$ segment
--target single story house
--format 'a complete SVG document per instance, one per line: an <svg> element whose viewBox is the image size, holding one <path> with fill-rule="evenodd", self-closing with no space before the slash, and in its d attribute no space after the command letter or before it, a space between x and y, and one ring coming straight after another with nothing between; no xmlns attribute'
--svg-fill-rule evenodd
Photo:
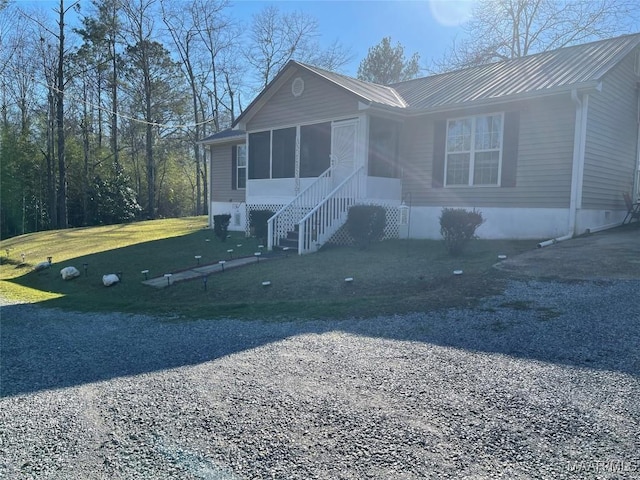
<svg viewBox="0 0 640 480"><path fill-rule="evenodd" d="M633 34L384 86L366 82L294 61L289 62L228 129L201 141L210 148L210 215L231 213L231 229L249 231L249 215L252 210L270 210L275 213L269 222L269 249L281 245L288 236L296 241L299 253L311 252L340 233L351 204L378 204L387 208L387 235L414 238L440 238L439 217L443 207L479 209L487 221L476 231L481 238L558 239L619 225L626 213L623 192L638 196L640 168L639 143L640 95L640 34Z"/></svg>

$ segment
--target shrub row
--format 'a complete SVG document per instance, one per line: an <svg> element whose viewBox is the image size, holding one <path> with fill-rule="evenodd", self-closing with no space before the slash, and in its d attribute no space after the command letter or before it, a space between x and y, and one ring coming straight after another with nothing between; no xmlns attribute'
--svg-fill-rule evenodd
<svg viewBox="0 0 640 480"><path fill-rule="evenodd" d="M475 231L484 221L482 214L476 210L468 211L464 209L448 208L443 208L440 218L440 232L444 239L446 247L451 255L459 255L469 241L475 238ZM379 241L383 238L387 220L384 207L375 205L356 205L349 209L346 225L347 231L359 248L367 248L371 243ZM267 222L275 213L270 210L251 210L249 217L250 225L256 238L263 242L267 240L268 231ZM226 239L230 218L230 214L214 215L214 234L224 242Z"/></svg>

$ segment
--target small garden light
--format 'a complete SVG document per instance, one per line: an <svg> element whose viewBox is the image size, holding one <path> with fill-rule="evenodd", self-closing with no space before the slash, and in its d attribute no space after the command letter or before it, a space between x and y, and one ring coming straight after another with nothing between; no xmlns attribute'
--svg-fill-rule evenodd
<svg viewBox="0 0 640 480"><path fill-rule="evenodd" d="M270 286L271 284L271 282L269 281L263 281L262 284L262 286Z"/></svg>
<svg viewBox="0 0 640 480"><path fill-rule="evenodd" d="M203 279L203 287L206 292L207 288L208 276L204 276Z"/></svg>
<svg viewBox="0 0 640 480"><path fill-rule="evenodd" d="M348 277L344 279L345 283L352 283L354 279L352 278L354 277Z"/></svg>
<svg viewBox="0 0 640 480"><path fill-rule="evenodd" d="M499 256L498 254L498 259L501 260L503 260L507 258L507 255L501 254Z"/></svg>
<svg viewBox="0 0 640 480"><path fill-rule="evenodd" d="M195 258L197 262L197 265L200 265L200 261L202 257L201 255L196 255Z"/></svg>
<svg viewBox="0 0 640 480"><path fill-rule="evenodd" d="M218 263L221 265L222 271L223 273L225 270L225 265L226 261L224 260L220 260Z"/></svg>
<svg viewBox="0 0 640 480"><path fill-rule="evenodd" d="M259 263L260 255L261 257L261 252L255 252L254 255L256 257L257 263Z"/></svg>
<svg viewBox="0 0 640 480"><path fill-rule="evenodd" d="M147 269L143 270L140 272L144 275L145 279L145 280L149 280L148 279L149 270Z"/></svg>
<svg viewBox="0 0 640 480"><path fill-rule="evenodd" d="M88 267L88 263L83 263L83 265L84 275L87 276Z"/></svg>
<svg viewBox="0 0 640 480"><path fill-rule="evenodd" d="M22 263L26 262L25 261L26 254L25 253L21 253Z"/></svg>
<svg viewBox="0 0 640 480"><path fill-rule="evenodd" d="M231 249L228 249L227 252L229 254L229 258L231 258L232 260L233 256L233 251L235 250Z"/></svg>
<svg viewBox="0 0 640 480"><path fill-rule="evenodd" d="M167 286L170 286L171 284L170 282L172 275L171 273L167 273L169 274L164 274L164 276L167 280Z"/></svg>
<svg viewBox="0 0 640 480"><path fill-rule="evenodd" d="M48 256L47 259L49 264L52 264L52 256Z"/></svg>

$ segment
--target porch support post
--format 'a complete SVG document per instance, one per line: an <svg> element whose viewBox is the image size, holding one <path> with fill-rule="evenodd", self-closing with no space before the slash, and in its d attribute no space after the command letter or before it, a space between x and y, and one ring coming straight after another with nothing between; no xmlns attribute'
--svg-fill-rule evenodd
<svg viewBox="0 0 640 480"><path fill-rule="evenodd" d="M636 159L636 165L634 173L633 189L632 198L635 200L640 198L640 91L637 91L637 98L636 102L637 114L637 136Z"/></svg>
<svg viewBox="0 0 640 480"><path fill-rule="evenodd" d="M267 244L267 248L268 252L273 250L274 242L273 243L274 220L272 216L271 218L269 218L267 222L268 232Z"/></svg>
<svg viewBox="0 0 640 480"><path fill-rule="evenodd" d="M368 168L369 146L370 116L364 113L360 118L360 136L359 134L361 149L361 163L356 166L356 170L359 166L363 166L363 169L360 181L362 184L359 194L359 200L368 197L367 184Z"/></svg>
<svg viewBox="0 0 640 480"><path fill-rule="evenodd" d="M300 161L301 139L301 126L297 124L296 129L295 150L294 173L295 180L294 195L297 196L300 192L301 188L300 179Z"/></svg>

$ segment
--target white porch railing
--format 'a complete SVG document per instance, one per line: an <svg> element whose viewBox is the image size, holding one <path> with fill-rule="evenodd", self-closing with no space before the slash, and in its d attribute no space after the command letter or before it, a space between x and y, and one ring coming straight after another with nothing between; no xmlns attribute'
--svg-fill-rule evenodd
<svg viewBox="0 0 640 480"><path fill-rule="evenodd" d="M366 179L364 167L360 167L351 174L300 220L298 224L298 253L302 254L314 252L334 235L346 220L349 208L357 203L363 196L366 187L365 183Z"/></svg>
<svg viewBox="0 0 640 480"><path fill-rule="evenodd" d="M331 177L332 168L330 167L313 181L314 182L301 192L289 203L276 212L268 221L268 235L267 244L268 250L272 250L273 246L278 246L281 238L285 238L290 231L294 231L295 227L302 218L325 198L330 194L332 188Z"/></svg>

